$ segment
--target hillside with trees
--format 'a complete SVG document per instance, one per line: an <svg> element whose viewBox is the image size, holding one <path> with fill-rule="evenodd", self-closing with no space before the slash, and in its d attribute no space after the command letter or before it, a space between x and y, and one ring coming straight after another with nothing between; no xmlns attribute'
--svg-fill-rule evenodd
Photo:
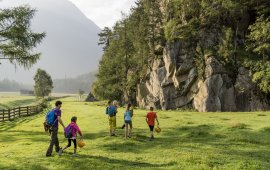
<svg viewBox="0 0 270 170"><path fill-rule="evenodd" d="M2 79L4 80L0 80L0 92L16 92L21 90L22 89L29 90L33 89L33 86L20 83L16 82L17 81L6 79Z"/></svg>
<svg viewBox="0 0 270 170"><path fill-rule="evenodd" d="M95 74L97 73L95 72L89 72L91 73L83 74L82 75L72 78L58 79L54 79L53 82L54 85L53 92L60 93L68 93L77 94L79 89L80 89L88 93L89 91L90 93L91 85L96 79Z"/></svg>
<svg viewBox="0 0 270 170"><path fill-rule="evenodd" d="M174 109L184 107L194 108L200 111L239 111L264 110L269 109L270 89L270 49L270 1L263 0L259 1L249 0L242 1L228 0L196 0L192 1L186 0L138 0L129 15L123 15L122 19L116 23L112 29L104 28L100 34L100 44L103 44L104 54L100 63L96 81L93 85L93 94L99 99L116 99L126 102L132 102L142 107L152 106L163 109Z"/></svg>

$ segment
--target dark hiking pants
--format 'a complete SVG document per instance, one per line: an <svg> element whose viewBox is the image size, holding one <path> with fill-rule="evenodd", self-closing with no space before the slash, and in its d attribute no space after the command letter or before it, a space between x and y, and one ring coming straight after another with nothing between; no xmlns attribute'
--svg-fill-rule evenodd
<svg viewBox="0 0 270 170"><path fill-rule="evenodd" d="M58 152L59 152L60 147L59 147L58 132L58 128L54 127L53 126L52 130L50 130L51 137L50 140L50 144L46 154L46 156L51 156L53 149L54 144L55 146L55 151Z"/></svg>

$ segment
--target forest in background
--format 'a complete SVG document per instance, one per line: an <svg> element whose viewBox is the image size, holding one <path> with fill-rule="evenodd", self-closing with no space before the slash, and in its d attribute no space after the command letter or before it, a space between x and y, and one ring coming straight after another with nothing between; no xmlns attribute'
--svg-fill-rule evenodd
<svg viewBox="0 0 270 170"><path fill-rule="evenodd" d="M77 77L72 78L60 79L54 79L53 82L54 89L53 87L53 92L60 93L68 93L77 94L79 90L80 89L87 93L90 92L91 84L95 81L96 77L95 76L96 72L89 72L91 73L84 74ZM14 80L2 79L4 80L0 80L0 91L5 92L15 92L19 91L23 89L28 90L33 90L33 85L29 84L25 84L17 82Z"/></svg>
<svg viewBox="0 0 270 170"><path fill-rule="evenodd" d="M96 81L93 85L93 94L99 99L116 99L123 100L128 99L134 101L136 100L136 95L137 85L146 79L147 71L149 64L153 59L162 58L164 48L169 44L178 41L185 42L185 49L186 53L192 54L196 65L199 79L204 79L205 61L205 56L214 56L229 71L229 75L234 81L238 72L238 68L242 66L250 70L253 82L256 84L262 93L269 94L270 90L270 24L269 20L270 16L270 2L266 0L192 0L138 0L129 15L123 15L122 19L116 23L112 29L105 27L99 35L101 39L99 43L103 45L104 54L100 63Z"/></svg>

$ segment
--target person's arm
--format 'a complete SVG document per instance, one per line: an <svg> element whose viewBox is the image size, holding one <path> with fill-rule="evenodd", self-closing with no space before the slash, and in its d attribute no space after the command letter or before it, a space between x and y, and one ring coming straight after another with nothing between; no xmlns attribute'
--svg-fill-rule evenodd
<svg viewBox="0 0 270 170"><path fill-rule="evenodd" d="M133 117L133 108L131 111L131 117Z"/></svg>
<svg viewBox="0 0 270 170"><path fill-rule="evenodd" d="M79 131L78 132L80 136L80 139L84 138L83 137L82 133L83 132Z"/></svg>
<svg viewBox="0 0 270 170"><path fill-rule="evenodd" d="M61 116L58 116L58 120L60 124L61 124L64 129L65 127L61 118Z"/></svg>
<svg viewBox="0 0 270 170"><path fill-rule="evenodd" d="M78 125L75 125L76 132L78 132L80 136L80 139L82 139L82 133Z"/></svg>
<svg viewBox="0 0 270 170"><path fill-rule="evenodd" d="M159 126L159 123L158 118L156 113L155 115L156 121Z"/></svg>

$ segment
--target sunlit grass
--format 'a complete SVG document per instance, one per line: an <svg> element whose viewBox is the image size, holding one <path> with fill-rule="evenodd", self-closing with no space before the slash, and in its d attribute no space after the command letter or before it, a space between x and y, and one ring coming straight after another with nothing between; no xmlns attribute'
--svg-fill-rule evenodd
<svg viewBox="0 0 270 170"><path fill-rule="evenodd" d="M35 105L37 100L35 96L20 96L19 93L8 93L0 92L0 109L7 109L21 106L30 105Z"/></svg>
<svg viewBox="0 0 270 170"><path fill-rule="evenodd" d="M132 138L124 140L124 131L120 128L123 123L123 116L124 108L120 108L117 117L117 137L110 137L108 130L108 122L105 113L105 106L103 102L95 103L91 103L79 102L73 97L63 99L62 116L65 126L70 122L70 118L75 114L78 118L78 123L85 137L86 148L78 149L78 158L72 156L73 149L69 148L60 158L54 151L54 156L50 158L44 157L49 143L49 136L44 132L42 124L44 120L44 113L30 117L26 117L12 122L0 123L0 169L108 169L268 169L270 166L270 124L270 112L235 113L210 113L167 111L157 111L162 131L160 134L155 134L156 141L149 141L149 129L145 122L146 110L135 109L133 123L134 128ZM63 135L63 129L60 127L59 136L61 146L65 146L67 142Z"/></svg>

